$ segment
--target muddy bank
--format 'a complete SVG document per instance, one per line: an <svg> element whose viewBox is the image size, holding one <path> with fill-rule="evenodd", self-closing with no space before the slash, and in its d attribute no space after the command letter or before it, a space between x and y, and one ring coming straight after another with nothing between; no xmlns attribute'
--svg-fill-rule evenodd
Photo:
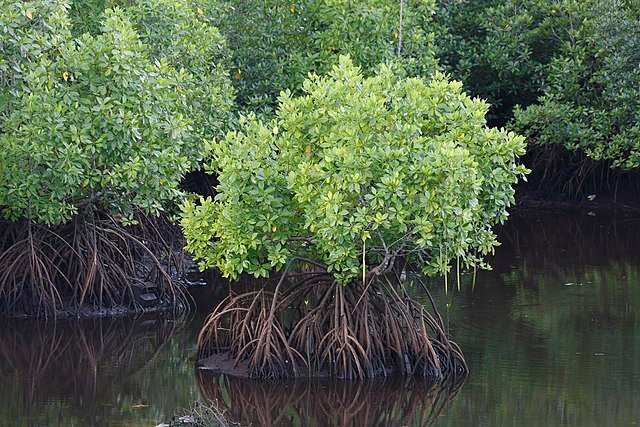
<svg viewBox="0 0 640 427"><path fill-rule="evenodd" d="M237 364L229 352L221 352L199 360L196 367L200 370L210 372L213 374L221 374L241 378L251 378L249 363L245 360L240 360ZM309 370L300 366L300 378L331 378L330 372L326 370L318 372L314 372L312 376ZM395 374L392 369L385 369L379 371L374 374L375 377L387 377Z"/></svg>
<svg viewBox="0 0 640 427"><path fill-rule="evenodd" d="M140 316L157 313L184 313L189 311L193 303L189 293L190 286L181 285L181 297L175 300L165 297L154 291L153 286L143 287L133 285L131 291L127 291L126 303L102 307L87 303L77 305L69 298L58 308L52 312L36 312L12 311L8 310L0 316L9 319L38 319L61 320L72 318L118 318L132 316ZM199 287L204 283L198 283Z"/></svg>
<svg viewBox="0 0 640 427"><path fill-rule="evenodd" d="M640 217L640 202L632 199L627 199L623 201L615 200L609 196L595 193L577 199L567 200L552 200L539 198L532 195L523 195L517 198L516 203L508 212L512 215L528 215L562 213L582 213L587 214L592 213L605 215L616 214L620 214L631 217Z"/></svg>

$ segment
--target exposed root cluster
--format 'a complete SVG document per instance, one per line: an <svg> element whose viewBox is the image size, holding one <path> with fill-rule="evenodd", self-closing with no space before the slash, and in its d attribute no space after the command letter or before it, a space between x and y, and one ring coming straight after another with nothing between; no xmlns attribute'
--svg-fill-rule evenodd
<svg viewBox="0 0 640 427"><path fill-rule="evenodd" d="M366 284L354 282L347 285L338 284L327 273L311 273L286 282L283 277L273 291L262 289L237 295L232 294L221 303L208 318L198 338L198 354L201 359L217 353L228 353L236 365L246 365L250 377L271 378L311 376L325 376L341 378L368 378L395 373L408 376L416 375L439 379L466 372L467 367L459 347L448 339L442 320L433 306L434 315L418 302L410 298L399 281L385 277L373 279Z"/></svg>
<svg viewBox="0 0 640 427"><path fill-rule="evenodd" d="M242 424L283 426L296 425L301 420L310 425L369 426L376 425L398 426L403 425L428 425L437 421L439 416L445 413L460 389L466 377L462 374L446 382L439 382L423 378L390 378L362 381L337 381L326 379L318 379L298 381L278 381L250 380L217 374L204 370L198 370L196 377L198 388L203 399L225 413L227 420L232 420Z"/></svg>
<svg viewBox="0 0 640 427"><path fill-rule="evenodd" d="M610 200L615 204L620 204L624 207L637 207L640 203L637 195L640 188L640 174L635 170L627 171L612 167L612 162L608 160L595 161L580 151L571 151L560 145L551 144L549 145L530 145L527 153L523 158L523 163L532 170L526 182L522 180L517 186L517 192L521 199L531 198L555 202L573 200L586 202L589 195L597 195L599 200L605 199Z"/></svg>
<svg viewBox="0 0 640 427"><path fill-rule="evenodd" d="M25 314L49 316L62 309L73 311L84 305L100 308L126 306L134 310L142 308L136 305L132 288L133 284L153 284L154 291L162 303L176 308L185 307L185 296L178 283L172 279L171 271L180 268L181 260L175 256L174 239L167 238L166 232L155 223L157 219L138 214L139 225L135 227L125 227L110 215L98 211L79 216L58 227L47 227L23 221L17 223L5 222L0 223L0 315Z"/></svg>

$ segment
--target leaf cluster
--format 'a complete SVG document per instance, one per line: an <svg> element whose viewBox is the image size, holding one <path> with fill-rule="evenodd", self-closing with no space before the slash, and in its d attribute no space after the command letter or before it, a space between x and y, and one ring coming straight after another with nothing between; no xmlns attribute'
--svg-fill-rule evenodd
<svg viewBox="0 0 640 427"><path fill-rule="evenodd" d="M309 73L326 74L337 61L338 54L349 54L366 75L372 74L378 64L387 62L399 56L404 70L411 75L420 75L433 72L437 66L433 55L433 35L431 31L431 17L435 7L434 0L400 0L392 2L377 0L352 2L341 0L305 0L294 2L278 0L268 2L249 0L198 0L205 12L228 40L232 53L230 64L240 106L253 111L270 113L275 109L280 91L288 89L297 95L301 93L303 81Z"/></svg>
<svg viewBox="0 0 640 427"><path fill-rule="evenodd" d="M165 60L182 73L179 90L183 95L182 113L194 123L192 130L197 143L191 145L190 157L199 159L202 154L202 141L218 137L231 127L235 121L234 91L225 67L229 57L226 40L201 8L197 7L193 2L184 0L138 0L127 6L125 10L139 33L140 40L148 47L150 57L155 60Z"/></svg>
<svg viewBox="0 0 640 427"><path fill-rule="evenodd" d="M184 203L182 225L188 242L187 248L200 262L201 268L216 266L227 276L235 277L244 272L265 278L272 268L280 269L296 256L321 263L343 283L362 275L382 274L397 256L418 260L428 274L446 271L451 260L457 258L465 266L480 265L482 256L492 251L497 242L490 226L507 218L506 208L514 201L512 185L526 172L516 161L524 151L523 137L485 126L486 103L463 94L460 83L449 81L439 73L432 80L402 77L385 65L374 75L366 78L350 58L342 56L327 77L312 76L302 84L303 95L295 96L289 91L282 93L276 117L267 123L250 114L243 120L238 131L228 133L225 139L209 145L210 169L218 174L217 196Z"/></svg>
<svg viewBox="0 0 640 427"><path fill-rule="evenodd" d="M491 119L502 124L510 119L514 105L530 105L541 93L540 83L543 68L552 58L561 42L558 7L558 2L551 0L510 0L506 1L488 0L472 1L466 0L439 1L435 21L435 31L437 35L437 54L442 68L455 78L464 82L466 90L487 100L492 106L490 113Z"/></svg>
<svg viewBox="0 0 640 427"><path fill-rule="evenodd" d="M186 68L198 69L202 75L216 68L179 55L167 47L162 55L153 50L152 35L143 40L127 12L119 8L107 9L100 33L72 37L68 3L56 0L38 0L22 4L6 1L0 2L0 31L11 36L2 38L0 69L2 76L0 99L0 144L4 151L0 163L0 211L3 217L10 220L25 218L50 225L63 223L83 208L100 207L113 214L129 217L136 207L155 214L180 194L178 184L185 173L194 166L201 155L203 139L219 131L224 113L230 111L231 95L229 84L216 86L224 77L222 71L203 79ZM157 12L156 18L191 23L197 21L197 10L191 10L192 22L185 19L185 2L166 2L149 0L145 5ZM211 43L222 49L223 41L209 36ZM200 21L195 37L206 33ZM181 10L183 15L170 15L171 10ZM159 32L154 39L159 43L163 33Z"/></svg>
<svg viewBox="0 0 640 427"><path fill-rule="evenodd" d="M213 19L200 7L194 2L186 0L139 0L130 2L121 0L72 0L70 14L75 34L81 31L99 34L101 19L108 8L117 6L124 10L138 34L139 39L147 46L151 61L164 60L183 73L179 89L184 96L183 109L185 115L189 117L194 124L192 131L196 140L212 139L232 127L236 120L234 99L235 95L227 70L230 56L226 40L213 24ZM193 152L189 155L197 159L202 153L202 144L190 144Z"/></svg>
<svg viewBox="0 0 640 427"><path fill-rule="evenodd" d="M560 144L570 150L583 152L595 160L604 160L615 167L630 169L640 166L639 129L640 45L640 9L637 2L622 0L532 0L482 1L452 0L440 2L436 20L438 54L443 68L462 81L472 94L486 98L493 105L492 119L499 123L507 123L539 145Z"/></svg>
<svg viewBox="0 0 640 427"><path fill-rule="evenodd" d="M559 13L565 14L567 37L554 57L545 68L541 88L543 93L536 104L515 110L514 122L517 129L540 144L561 144L569 150L583 152L593 159L607 161L614 167L627 170L640 167L640 7L637 3L620 0L594 1L567 4Z"/></svg>

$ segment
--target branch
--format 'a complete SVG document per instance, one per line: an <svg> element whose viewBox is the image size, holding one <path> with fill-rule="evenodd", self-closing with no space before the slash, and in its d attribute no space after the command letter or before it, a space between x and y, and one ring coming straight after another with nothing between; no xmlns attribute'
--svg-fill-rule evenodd
<svg viewBox="0 0 640 427"><path fill-rule="evenodd" d="M313 243L311 238L302 236L296 236L292 237L288 237L288 241L293 242L300 242L309 243L309 244Z"/></svg>
<svg viewBox="0 0 640 427"><path fill-rule="evenodd" d="M400 0L400 15L398 31L398 41L396 49L396 56L400 57L402 48L402 28L403 24L404 4L404 0Z"/></svg>
<svg viewBox="0 0 640 427"><path fill-rule="evenodd" d="M399 248L392 252L387 251L383 260L374 268L370 270L367 274L367 281L384 274L389 271L396 257L400 254L404 247L402 244Z"/></svg>

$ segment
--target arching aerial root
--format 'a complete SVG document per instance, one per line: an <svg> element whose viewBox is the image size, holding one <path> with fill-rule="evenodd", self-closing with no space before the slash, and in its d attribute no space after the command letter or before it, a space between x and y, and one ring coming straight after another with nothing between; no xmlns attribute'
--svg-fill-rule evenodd
<svg viewBox="0 0 640 427"><path fill-rule="evenodd" d="M421 304L408 296L399 282L385 277L372 280L366 286L361 283L339 284L326 274L314 273L284 285L282 279L273 292L264 289L227 297L208 318L199 336L197 347L200 360L215 354L225 353L233 357L236 366L246 366L248 376L266 378L313 376L327 376L341 378L370 378L395 373L409 376L416 375L437 379L442 379L467 372L467 367L459 347L448 338L441 319L437 312L433 315Z"/></svg>
<svg viewBox="0 0 640 427"><path fill-rule="evenodd" d="M138 284L146 289L151 285L159 303L181 310L187 307L186 302L187 298L180 286L171 276L172 269L176 269L181 262L175 255L174 242L152 219L142 215L138 216L139 225L135 227L125 227L113 217L101 212L96 211L77 216L62 226L48 227L24 221L18 223L0 222L0 315L27 314L48 317L63 309L73 311L84 305L100 309L125 306L137 312L143 308L135 303L133 285Z"/></svg>

